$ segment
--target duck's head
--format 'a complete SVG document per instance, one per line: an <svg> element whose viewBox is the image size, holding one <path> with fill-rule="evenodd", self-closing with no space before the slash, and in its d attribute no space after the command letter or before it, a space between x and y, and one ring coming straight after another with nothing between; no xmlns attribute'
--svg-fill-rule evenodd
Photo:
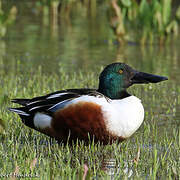
<svg viewBox="0 0 180 180"><path fill-rule="evenodd" d="M126 91L126 89L130 86L134 84L153 83L157 83L161 81L167 80L168 78L163 76L155 75L147 73L137 71L132 68L126 64L124 63L114 63L105 67L105 68L101 73L99 77L99 87L98 91L108 97L112 99L120 99L125 97L129 94Z"/></svg>

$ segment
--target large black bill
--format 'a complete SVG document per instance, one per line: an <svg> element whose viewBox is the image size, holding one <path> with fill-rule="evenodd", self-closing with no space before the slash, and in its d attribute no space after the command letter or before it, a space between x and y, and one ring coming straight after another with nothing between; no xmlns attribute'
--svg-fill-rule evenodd
<svg viewBox="0 0 180 180"><path fill-rule="evenodd" d="M168 80L168 78L163 76L155 75L147 73L141 72L136 72L133 78L131 79L133 83L138 83L136 84L143 83L157 83L161 81Z"/></svg>

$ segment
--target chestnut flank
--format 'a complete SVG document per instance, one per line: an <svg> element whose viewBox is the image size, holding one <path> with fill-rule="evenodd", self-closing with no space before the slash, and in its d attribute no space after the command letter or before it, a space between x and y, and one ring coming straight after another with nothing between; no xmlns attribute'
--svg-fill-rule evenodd
<svg viewBox="0 0 180 180"><path fill-rule="evenodd" d="M53 132L52 134L57 140L62 141L62 140L66 142L67 140L72 141L77 139L82 140L88 141L90 136L90 139L94 138L94 141L97 142L98 140L103 143L106 144L113 142L115 140L122 141L125 139L121 137L116 137L111 134L107 131L104 118L101 110L101 106L91 102L78 102L80 103L70 105L56 112L52 120L51 124L52 128L49 132ZM88 136L89 133L89 138Z"/></svg>

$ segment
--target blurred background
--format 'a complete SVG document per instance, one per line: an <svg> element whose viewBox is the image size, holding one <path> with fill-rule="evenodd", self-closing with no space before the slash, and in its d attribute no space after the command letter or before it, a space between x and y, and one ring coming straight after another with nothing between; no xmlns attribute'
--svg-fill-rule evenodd
<svg viewBox="0 0 180 180"><path fill-rule="evenodd" d="M116 61L126 62L140 70L152 72L159 72L163 71L166 75L176 77L177 72L179 76L180 58L180 43L179 39L180 11L180 4L179 0L103 0L30 0L26 1L16 0L0 0L0 71L6 73L16 71L18 65L24 74L30 69L36 71L40 65L43 72L47 73L56 72L62 64L71 71L77 71L80 69L87 72L87 69L96 71L99 66L103 66Z"/></svg>

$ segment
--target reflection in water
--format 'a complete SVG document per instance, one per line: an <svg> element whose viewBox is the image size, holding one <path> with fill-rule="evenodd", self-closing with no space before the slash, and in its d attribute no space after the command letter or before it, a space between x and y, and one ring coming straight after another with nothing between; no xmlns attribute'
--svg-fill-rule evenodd
<svg viewBox="0 0 180 180"><path fill-rule="evenodd" d="M114 178L119 177L120 172L121 174L125 174L129 179L133 174L132 168L130 167L129 166L130 162L129 164L126 162L125 161L123 167L121 167L121 164L118 164L115 159L111 158L112 159L104 159L102 163L102 170L109 176L110 176L111 179L116 179ZM132 162L131 163L132 165Z"/></svg>
<svg viewBox="0 0 180 180"><path fill-rule="evenodd" d="M114 176L116 175L114 174L119 172L119 165L116 164L116 160L114 159L104 159L104 161L102 163L102 170L106 172L109 176Z"/></svg>
<svg viewBox="0 0 180 180"><path fill-rule="evenodd" d="M27 5L24 1L24 6L16 6L19 11L18 20L13 26L9 27L7 37L4 42L7 44L6 62L11 60L11 64L15 55L19 61L27 66L31 63L34 69L39 65L43 66L44 72L49 73L52 71L58 72L59 68L57 64L62 63L67 65L74 70L85 69L92 69L96 71L96 67L108 64L117 61L125 62L138 69L151 72L166 73L165 75L172 76L177 73L180 66L180 61L178 60L180 56L179 45L178 47L179 42L177 41L170 42L170 45L160 47L155 44L151 46L145 46L141 47L136 43L129 42L129 43L123 45L113 44L108 44L109 39L111 39L111 30L107 17L103 14L107 11L103 5L93 5L93 0L91 6L98 6L92 8L94 12L89 12L90 10L83 6L79 1L75 7L73 3L63 4L59 4L53 1L50 7L48 6L43 6L43 10L36 14L30 10L34 8L33 3L29 2L28 5L31 7L23 8ZM71 9L69 14L67 9Z"/></svg>
<svg viewBox="0 0 180 180"><path fill-rule="evenodd" d="M137 168L140 158L140 147L138 147L137 153L134 158L135 159L128 159L127 161L123 161L117 162L117 158L116 160L115 157L107 158L103 159L102 164L102 170L112 179L116 179L121 177L121 176L129 178L133 176L134 174L138 175L138 171L137 173L136 169L134 173L133 170L135 165Z"/></svg>
<svg viewBox="0 0 180 180"><path fill-rule="evenodd" d="M0 39L0 70L2 74L4 70L6 65L5 66L4 59L4 58L6 54L6 43L4 42L5 41ZM1 94L2 96L2 91Z"/></svg>
<svg viewBox="0 0 180 180"><path fill-rule="evenodd" d="M2 1L0 0L0 38L4 37L6 34L8 25L11 25L15 20L17 12L17 10L16 6L12 6L10 10L9 8L9 11L5 12L7 11L4 11L4 7L2 5Z"/></svg>
<svg viewBox="0 0 180 180"><path fill-rule="evenodd" d="M58 9L60 2L56 1L52 1L51 4L51 8L50 12L51 18L51 23L50 28L51 26L51 32L52 36L57 37L58 37Z"/></svg>
<svg viewBox="0 0 180 180"><path fill-rule="evenodd" d="M0 40L0 63L1 61L5 55L6 53L6 45L4 41L5 40ZM2 65L2 64L1 63L1 65Z"/></svg>

